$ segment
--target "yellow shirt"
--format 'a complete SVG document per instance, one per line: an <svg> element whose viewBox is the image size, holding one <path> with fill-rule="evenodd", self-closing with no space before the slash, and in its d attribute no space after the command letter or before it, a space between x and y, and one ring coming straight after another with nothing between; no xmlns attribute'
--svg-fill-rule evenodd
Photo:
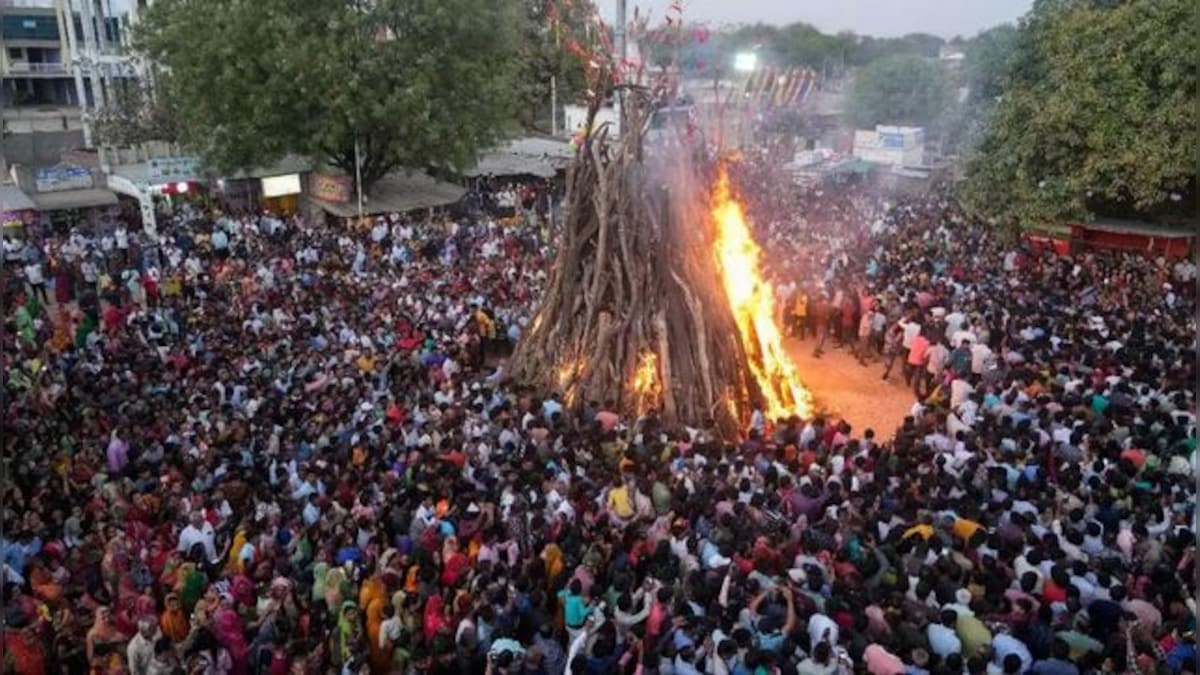
<svg viewBox="0 0 1200 675"><path fill-rule="evenodd" d="M627 487L621 486L610 491L607 502L608 509L614 514L622 519L630 519L634 514L633 501Z"/></svg>
<svg viewBox="0 0 1200 675"><path fill-rule="evenodd" d="M981 527L980 523L966 519L960 518L955 520L953 527L953 534L958 537L964 540L969 540Z"/></svg>
<svg viewBox="0 0 1200 675"><path fill-rule="evenodd" d="M919 536L926 541L933 536L934 532L933 528L929 525L925 524L919 524L907 530L903 534L902 539L906 539L914 535Z"/></svg>

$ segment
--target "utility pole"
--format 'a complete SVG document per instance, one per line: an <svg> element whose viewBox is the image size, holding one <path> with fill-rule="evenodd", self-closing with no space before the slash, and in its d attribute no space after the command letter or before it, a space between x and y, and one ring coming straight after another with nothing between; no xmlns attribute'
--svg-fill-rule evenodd
<svg viewBox="0 0 1200 675"><path fill-rule="evenodd" d="M551 74L550 83L551 107L551 131L552 135L557 136L558 132L557 121L557 95L556 76Z"/></svg>
<svg viewBox="0 0 1200 675"><path fill-rule="evenodd" d="M626 39L626 0L616 0L616 21L615 32L617 51L617 55L620 60L622 67L627 56Z"/></svg>
<svg viewBox="0 0 1200 675"><path fill-rule="evenodd" d="M357 134L355 134L355 140L354 144L355 154L355 170L356 176L355 180L356 186L358 214L359 224L361 225L364 215L364 200L362 188L362 184L361 163L359 145Z"/></svg>

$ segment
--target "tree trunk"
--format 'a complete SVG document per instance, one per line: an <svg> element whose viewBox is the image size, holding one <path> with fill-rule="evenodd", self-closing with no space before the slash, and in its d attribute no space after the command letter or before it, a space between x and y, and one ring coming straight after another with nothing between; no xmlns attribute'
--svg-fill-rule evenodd
<svg viewBox="0 0 1200 675"><path fill-rule="evenodd" d="M626 93L622 137L613 140L607 127L596 130L581 148L568 174L561 241L542 302L510 361L514 379L542 391L556 391L568 406L577 408L587 401L613 401L623 413L640 416L654 409L665 422L710 426L726 435L740 432L761 395L746 366L747 358L720 278L713 249L714 225L710 215L707 168L685 155L689 149L643 160L642 136L659 94L634 89ZM600 103L591 104L588 129Z"/></svg>

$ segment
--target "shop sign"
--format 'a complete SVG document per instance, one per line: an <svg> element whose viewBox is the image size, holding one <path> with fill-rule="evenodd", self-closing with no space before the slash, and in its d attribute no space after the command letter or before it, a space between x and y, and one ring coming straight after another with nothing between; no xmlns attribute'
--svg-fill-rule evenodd
<svg viewBox="0 0 1200 675"><path fill-rule="evenodd" d="M38 169L33 172L34 176L36 191L40 193L44 193L80 189L88 189L93 187L93 176L91 170L83 167L59 166L47 168Z"/></svg>
<svg viewBox="0 0 1200 675"><path fill-rule="evenodd" d="M190 156L178 157L156 158L147 161L147 177L150 183L157 184L188 181L193 180L197 177L200 162L198 157Z"/></svg>
<svg viewBox="0 0 1200 675"><path fill-rule="evenodd" d="M313 173L310 178L309 190L312 197L328 202L337 203L346 203L350 202L351 185L348 177L336 176L327 174Z"/></svg>

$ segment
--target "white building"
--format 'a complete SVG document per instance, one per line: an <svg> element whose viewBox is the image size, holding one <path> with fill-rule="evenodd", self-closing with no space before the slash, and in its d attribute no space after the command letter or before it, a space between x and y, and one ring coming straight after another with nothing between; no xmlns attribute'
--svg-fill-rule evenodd
<svg viewBox="0 0 1200 675"><path fill-rule="evenodd" d="M879 125L873 130L857 130L854 135L853 155L862 160L885 165L903 167L914 167L924 165L925 139L924 129L920 127L906 127Z"/></svg>

